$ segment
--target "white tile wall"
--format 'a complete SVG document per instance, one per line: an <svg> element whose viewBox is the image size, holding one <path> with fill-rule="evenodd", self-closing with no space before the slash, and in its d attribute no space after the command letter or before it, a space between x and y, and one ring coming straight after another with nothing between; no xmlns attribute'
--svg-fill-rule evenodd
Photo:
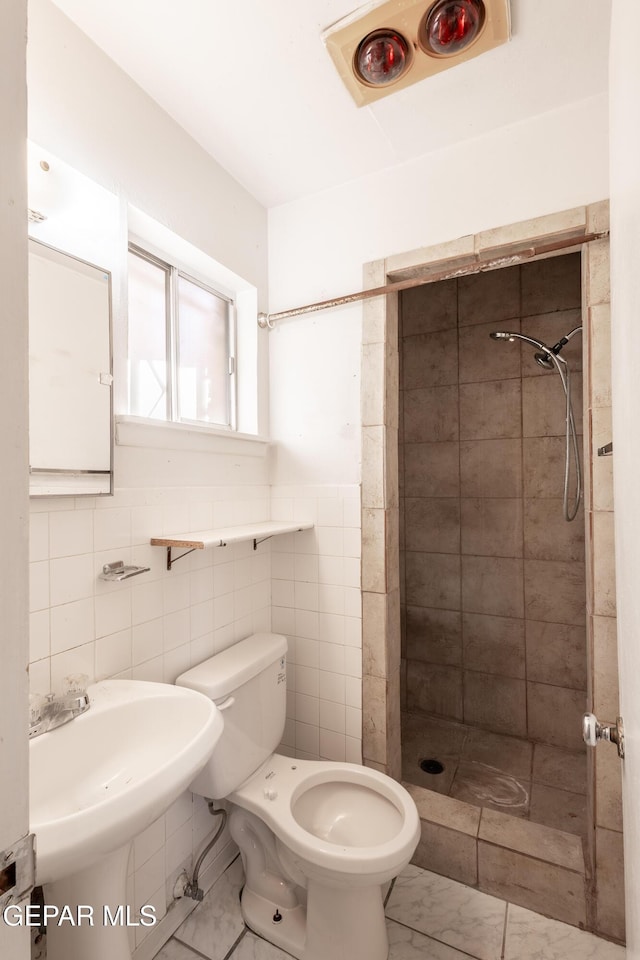
<svg viewBox="0 0 640 960"><path fill-rule="evenodd" d="M362 627L360 589L360 496L358 486L273 486L271 490L271 515L273 519L312 519L315 525L313 530L274 539L272 547L272 629L288 636L288 718L281 749L296 757L361 762L361 709L362 705L361 670Z"/></svg>
<svg viewBox="0 0 640 960"><path fill-rule="evenodd" d="M65 675L85 672L91 681L115 676L172 682L178 674L252 632L270 628L271 542L265 542L254 553L251 543L199 551L179 561L171 572L167 572L165 550L149 546L149 537L189 529L205 529L215 522L227 524L269 519L269 488L264 484L233 486L118 490L112 499L34 500L31 515L31 692L44 693L63 688ZM129 895L136 908L152 902L163 917L178 873L190 866L216 825L203 800L186 792L164 815L135 840L129 875ZM104 563L119 560L152 568L149 572L122 583L108 583L97 579ZM138 945L150 928L136 928L134 942Z"/></svg>
<svg viewBox="0 0 640 960"><path fill-rule="evenodd" d="M119 489L112 499L34 500L31 517L31 692L61 691L68 673L87 673L91 681L115 676L172 682L179 673L255 631L273 629L289 637L288 711L282 750L295 756L361 762L361 715L360 503L358 486L273 487L262 483L235 486ZM135 839L129 870L129 894L136 907L153 902L161 917L171 899L175 878L190 867L215 825L202 798L185 793L170 810ZM270 539L254 552L250 543L193 552L167 572L165 550L148 545L151 535L270 519L311 519L316 526L310 531ZM97 579L103 564L120 559L152 570L123 583L108 583ZM135 933L137 946L148 930L139 927Z"/></svg>

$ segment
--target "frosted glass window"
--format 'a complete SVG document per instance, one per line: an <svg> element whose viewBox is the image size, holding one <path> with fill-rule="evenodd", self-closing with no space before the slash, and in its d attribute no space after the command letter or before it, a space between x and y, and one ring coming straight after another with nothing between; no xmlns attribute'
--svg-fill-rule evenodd
<svg viewBox="0 0 640 960"><path fill-rule="evenodd" d="M165 420L169 417L167 384L167 308L169 285L169 270L130 251L129 256L129 320L130 412L134 415L149 418Z"/></svg>
<svg viewBox="0 0 640 960"><path fill-rule="evenodd" d="M228 383L229 379L228 322L229 302L180 274L178 281L178 417L182 420L200 421L219 424L229 424Z"/></svg>
<svg viewBox="0 0 640 960"><path fill-rule="evenodd" d="M233 303L207 285L182 273L175 267L160 260L132 244L129 253L129 323L130 413L140 417L213 425L234 428L234 391L235 383Z"/></svg>

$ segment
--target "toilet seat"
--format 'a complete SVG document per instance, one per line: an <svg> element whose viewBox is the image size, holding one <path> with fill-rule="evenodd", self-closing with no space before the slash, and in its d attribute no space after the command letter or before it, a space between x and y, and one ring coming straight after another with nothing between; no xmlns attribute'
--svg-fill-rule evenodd
<svg viewBox="0 0 640 960"><path fill-rule="evenodd" d="M228 797L231 802L259 817L294 857L302 860L304 871L318 877L344 878L350 884L382 883L391 878L409 861L420 836L420 823L414 803L398 783L370 768L348 763L300 760L273 754L257 772Z"/></svg>

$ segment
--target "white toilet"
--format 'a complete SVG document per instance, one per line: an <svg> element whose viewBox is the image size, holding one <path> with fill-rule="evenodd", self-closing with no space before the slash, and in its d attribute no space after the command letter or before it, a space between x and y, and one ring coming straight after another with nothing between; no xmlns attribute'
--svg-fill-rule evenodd
<svg viewBox="0 0 640 960"><path fill-rule="evenodd" d="M241 852L245 870L242 910L247 925L255 932L301 960L385 960L388 954L382 887L407 865L419 841L420 825L415 803L405 789L390 777L358 764L293 759L273 753L284 731L286 703L286 637L275 634L254 634L181 675L175 683L203 692L216 702L224 718L224 730L208 764L191 785L191 791L212 799L226 798L231 803L230 830Z"/></svg>

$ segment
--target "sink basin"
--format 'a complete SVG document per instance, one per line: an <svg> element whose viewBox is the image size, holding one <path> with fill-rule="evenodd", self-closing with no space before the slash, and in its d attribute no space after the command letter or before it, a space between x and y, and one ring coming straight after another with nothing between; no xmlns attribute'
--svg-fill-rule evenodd
<svg viewBox="0 0 640 960"><path fill-rule="evenodd" d="M37 883L45 885L45 895L51 903L65 902L78 896L77 903L88 903L88 889L93 886L99 909L107 902L125 903L126 863L130 841L168 808L188 786L207 761L221 733L224 720L212 701L196 691L167 684L124 680L105 680L89 687L90 709L70 722L30 741L30 828L36 836L37 851L36 870ZM73 943L56 951L53 938L47 937L56 954L70 958L76 954ZM96 944L82 946L78 956L103 956ZM114 943L106 947L106 957L120 957ZM88 933L101 931L96 925ZM80 926L76 938L80 947Z"/></svg>

